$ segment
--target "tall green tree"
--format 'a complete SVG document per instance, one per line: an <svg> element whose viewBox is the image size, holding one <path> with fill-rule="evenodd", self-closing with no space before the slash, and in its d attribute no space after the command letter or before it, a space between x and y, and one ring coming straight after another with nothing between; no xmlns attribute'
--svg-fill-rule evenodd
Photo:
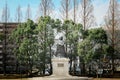
<svg viewBox="0 0 120 80"><path fill-rule="evenodd" d="M69 25L68 29L67 38L66 36L67 40L68 41L66 41L69 47L67 48L69 49L67 55L68 53L68 55L70 59L71 64L70 65L70 69L73 69L73 72L75 72L76 68L76 64L75 63L77 62L75 62L77 55L78 57L77 48L78 50L77 46L80 38L80 33L81 35L83 28L82 30L82 25L81 24L77 24L70 20L68 23L68 27ZM74 67L72 68L72 64ZM71 63L74 62L74 64ZM72 74L74 75L74 73ZM79 63L78 62L78 64L79 64Z"/></svg>
<svg viewBox="0 0 120 80"><path fill-rule="evenodd" d="M69 20L65 20L63 24L62 25L62 31L66 32L65 33L65 50L67 56L68 54L68 27L69 29L70 21Z"/></svg>
<svg viewBox="0 0 120 80"><path fill-rule="evenodd" d="M38 48L37 39L35 35L35 31L34 31L36 27L36 26L32 20L28 20L27 22L20 24L18 26L12 33L10 37L11 42L15 45L13 46L17 46L13 48L13 52L16 56L19 64L21 64L18 66L22 66L21 65L27 68L28 71L30 68L32 69L30 64L32 60L33 61L37 56L35 55L38 54Z"/></svg>
<svg viewBox="0 0 120 80"><path fill-rule="evenodd" d="M101 28L96 28L98 29L93 29L89 30L85 33L87 33L85 36L85 40L79 43L78 48L78 52L80 56L85 56L81 58L84 58L84 60L87 64L87 62L91 60L88 60L93 58L91 57L95 54L93 54L95 50L95 49L99 43L101 45L106 44L107 46L107 36L105 31ZM86 46L86 50L87 50L85 55L84 52L84 51L82 47L83 47Z"/></svg>
<svg viewBox="0 0 120 80"><path fill-rule="evenodd" d="M84 75L86 73L86 69L84 68L86 68L86 64L90 63L92 60L97 59L99 60L102 56L103 57L104 54L107 54L107 50L109 46L108 47L107 41L107 37L106 32L101 28L97 28L99 29L91 29L86 31L86 34L84 34L84 38L85 36L84 40L78 43L78 55L80 56L81 60L83 63L83 67L85 71L85 73L83 70Z"/></svg>
<svg viewBox="0 0 120 80"><path fill-rule="evenodd" d="M81 22L83 26L84 34L86 34L86 29L87 31L90 27L94 26L95 23L94 18L93 11L94 9L92 4L92 0L81 0L81 13L80 14L81 18ZM86 46L83 47L84 51L83 49L84 53L85 55L86 53L87 49L86 51ZM85 40L85 36L83 35L82 35L83 39L83 41L85 41L84 38ZM84 71L86 70L82 70ZM84 73L85 72L83 72L83 73Z"/></svg>
<svg viewBox="0 0 120 80"><path fill-rule="evenodd" d="M40 46L39 51L39 53L43 56L41 56L43 68L43 74L45 74L46 65L48 60L47 56L48 58L48 54L50 54L50 66L51 64L51 48L54 42L54 38L52 26L53 26L54 20L53 21L50 17L46 16L45 17L41 17L39 20L37 30L38 38L38 42Z"/></svg>

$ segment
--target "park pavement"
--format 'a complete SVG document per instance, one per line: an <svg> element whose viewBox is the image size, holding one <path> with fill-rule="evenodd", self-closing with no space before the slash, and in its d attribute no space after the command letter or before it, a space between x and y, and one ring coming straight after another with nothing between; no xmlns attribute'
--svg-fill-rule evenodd
<svg viewBox="0 0 120 80"><path fill-rule="evenodd" d="M92 80L120 80L120 78L95 78Z"/></svg>
<svg viewBox="0 0 120 80"><path fill-rule="evenodd" d="M20 79L0 79L1 80L44 80L40 78L22 78ZM120 80L120 78L93 78L93 80ZM48 80L48 79L47 78L47 80Z"/></svg>

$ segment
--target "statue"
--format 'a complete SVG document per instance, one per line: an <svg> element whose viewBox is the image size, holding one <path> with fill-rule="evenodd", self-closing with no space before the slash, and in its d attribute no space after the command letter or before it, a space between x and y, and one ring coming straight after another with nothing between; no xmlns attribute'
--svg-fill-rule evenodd
<svg viewBox="0 0 120 80"><path fill-rule="evenodd" d="M64 44L64 38L62 34L57 34L60 36L55 40L57 40L56 43L56 52L54 56L56 57L65 58L66 56Z"/></svg>

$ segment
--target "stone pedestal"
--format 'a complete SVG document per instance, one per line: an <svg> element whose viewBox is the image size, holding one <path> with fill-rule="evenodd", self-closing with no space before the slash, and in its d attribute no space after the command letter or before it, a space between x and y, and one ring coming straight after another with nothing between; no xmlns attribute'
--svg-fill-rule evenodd
<svg viewBox="0 0 120 80"><path fill-rule="evenodd" d="M52 60L53 74L52 76L59 76L57 77L62 76L69 76L69 59L65 58L53 58Z"/></svg>
<svg viewBox="0 0 120 80"><path fill-rule="evenodd" d="M55 57L57 58L53 58L52 60L53 74L51 76L39 78L39 80L92 80L92 78L84 77L70 76L69 73L69 59L65 58L61 58ZM36 78L36 80L37 80L37 79Z"/></svg>

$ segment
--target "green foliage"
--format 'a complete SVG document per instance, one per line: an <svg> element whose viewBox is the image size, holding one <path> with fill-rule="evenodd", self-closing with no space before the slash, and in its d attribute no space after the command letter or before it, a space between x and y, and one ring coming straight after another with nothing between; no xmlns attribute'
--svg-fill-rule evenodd
<svg viewBox="0 0 120 80"><path fill-rule="evenodd" d="M38 20L38 25L36 29L37 35L38 37L39 51L41 61L41 65L43 68L44 69L39 68L39 70L43 70L43 75L44 73L44 71L46 66L45 66L47 62L47 61L51 61L47 59L51 59L47 56L51 54L50 48L51 48L54 43L54 37L53 28L58 27L56 26L57 22L55 25L55 21L48 16L44 16L46 17L40 17L39 22Z"/></svg>
<svg viewBox="0 0 120 80"><path fill-rule="evenodd" d="M95 28L97 29L92 29L88 30L88 38L92 40L94 40L94 42L99 43L107 43L107 36L105 31L101 28Z"/></svg>
<svg viewBox="0 0 120 80"><path fill-rule="evenodd" d="M84 41L80 42L79 41L78 48L78 53L79 55L85 62L86 63L92 59L93 51L92 52L93 48L91 41L88 39L84 39Z"/></svg>
<svg viewBox="0 0 120 80"><path fill-rule="evenodd" d="M92 60L93 59L99 59L102 55L107 54L108 45L107 42L107 36L105 31L101 28L97 28L95 29L91 29L84 32L83 33L84 39L81 43L80 41L78 45L78 50L79 56L81 56L86 63Z"/></svg>
<svg viewBox="0 0 120 80"><path fill-rule="evenodd" d="M13 43L15 47L14 46L13 52L16 56L20 64L21 63L28 65L30 60L32 60L33 64L33 66L39 69L39 71L44 73L46 66L47 63L50 63L51 57L51 47L53 46L54 42L54 29L57 29L58 32L65 32L65 44L67 44L67 48L70 54L68 54L72 57L74 57L78 55L82 58L85 63L87 63L91 61L93 59L97 59L104 55L105 54L107 54L109 50L111 50L107 43L107 36L105 31L101 28L92 29L84 31L83 28L82 24L78 24L73 22L74 21L68 20L64 21L63 23L58 19L55 20L48 16L44 16L46 17L40 17L38 23L36 24L31 20L28 19L28 21L24 23L18 25L18 26L12 33L10 37L11 42Z"/></svg>
<svg viewBox="0 0 120 80"><path fill-rule="evenodd" d="M54 37L53 32L54 24L54 20L52 19L48 16L44 17L45 18L41 17L40 17L37 28L36 27L36 31L38 35L38 37L39 37L41 41L40 40L41 44L43 44L45 43L45 45L48 46L54 43ZM42 43L43 40L44 43ZM47 42L45 42L45 41L46 41Z"/></svg>
<svg viewBox="0 0 120 80"><path fill-rule="evenodd" d="M70 49L72 53L71 54L77 55L77 50L78 40L80 36L82 29L82 25L81 24L77 24L72 21L64 21L66 22L62 25L64 25L68 26L67 31L67 38L66 36L67 40L68 41L66 41L70 47L72 49Z"/></svg>
<svg viewBox="0 0 120 80"><path fill-rule="evenodd" d="M53 28L56 28L59 33L62 29L61 24L62 24L60 20L58 19L56 19L54 23Z"/></svg>
<svg viewBox="0 0 120 80"><path fill-rule="evenodd" d="M20 65L22 65L30 67L30 65L29 61L32 60L34 63L34 61L36 58L36 54L38 54L38 50L37 37L36 38L35 34L36 36L35 31L36 26L33 21L28 19L27 22L23 23L18 25L16 29L14 30L9 38L11 42L11 44L12 42L14 46L13 53L15 54Z"/></svg>

